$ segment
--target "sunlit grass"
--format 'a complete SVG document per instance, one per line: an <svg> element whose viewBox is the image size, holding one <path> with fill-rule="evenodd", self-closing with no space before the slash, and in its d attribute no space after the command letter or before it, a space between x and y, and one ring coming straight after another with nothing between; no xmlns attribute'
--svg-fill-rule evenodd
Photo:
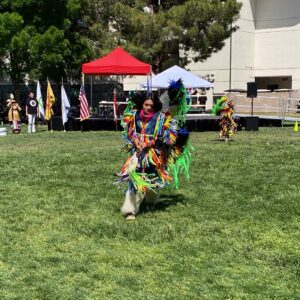
<svg viewBox="0 0 300 300"><path fill-rule="evenodd" d="M239 132L229 144L218 141L216 132L192 133L191 141L195 148L189 181L183 180L179 190L175 191L169 188L162 192L161 201L154 212L142 212L134 222L126 222L119 212L125 191L113 185L114 173L118 171L126 155L120 152L123 143L119 132L40 132L28 135L24 126L22 135L10 135L0 138L1 181L0 222L0 299L300 299L300 183L299 179L300 133L294 133L292 128L262 128L257 132Z"/></svg>

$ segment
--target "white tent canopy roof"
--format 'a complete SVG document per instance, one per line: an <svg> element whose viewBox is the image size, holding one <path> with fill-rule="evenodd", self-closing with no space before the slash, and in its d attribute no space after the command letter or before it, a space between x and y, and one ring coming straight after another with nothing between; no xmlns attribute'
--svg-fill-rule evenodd
<svg viewBox="0 0 300 300"><path fill-rule="evenodd" d="M152 78L152 88L164 89L169 87L171 81L173 80L178 81L176 80L181 79L183 83L186 88L212 88L213 84L208 81L207 81L176 65L174 65L174 66L160 73L153 77ZM140 83L143 88L147 88L147 82Z"/></svg>

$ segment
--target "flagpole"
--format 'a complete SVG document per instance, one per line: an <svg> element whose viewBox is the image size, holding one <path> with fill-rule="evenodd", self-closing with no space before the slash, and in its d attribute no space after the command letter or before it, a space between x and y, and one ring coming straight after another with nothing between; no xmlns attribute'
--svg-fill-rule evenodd
<svg viewBox="0 0 300 300"><path fill-rule="evenodd" d="M62 105L63 101L62 96L61 94L61 113L63 114ZM65 123L63 123L63 131L66 132L65 127ZM61 82L62 87L63 87L63 77L62 75ZM62 117L62 123L63 121L63 116ZM62 88L60 89L62 90Z"/></svg>
<svg viewBox="0 0 300 300"><path fill-rule="evenodd" d="M91 88L90 86L91 92L91 112L93 109L93 105L92 104L93 100L92 91L92 83L93 85L92 78L92 73L90 76L90 80Z"/></svg>
<svg viewBox="0 0 300 300"><path fill-rule="evenodd" d="M62 98L62 94L61 96L61 113L63 113L62 108L62 103L63 99ZM61 82L62 87L63 85L63 77L62 75ZM65 124L63 123L64 133L65 131ZM63 121L63 115L62 117L62 123ZM61 89L62 91L62 88Z"/></svg>
<svg viewBox="0 0 300 300"><path fill-rule="evenodd" d="M81 129L81 133L83 133L83 124L81 120L80 119ZM82 83L84 87L84 73L82 73ZM81 109L81 108L80 107L80 109Z"/></svg>
<svg viewBox="0 0 300 300"><path fill-rule="evenodd" d="M37 131L39 131L40 123L40 111L39 102L37 101L37 104L38 108L37 121L36 119L37 127ZM36 92L35 96L36 100L37 100L37 89L36 87ZM38 87L38 83L37 81L37 85Z"/></svg>
<svg viewBox="0 0 300 300"><path fill-rule="evenodd" d="M116 100L117 92L115 87L113 91L114 103L113 101L114 114L116 131L118 130L118 126L117 111L117 105Z"/></svg>

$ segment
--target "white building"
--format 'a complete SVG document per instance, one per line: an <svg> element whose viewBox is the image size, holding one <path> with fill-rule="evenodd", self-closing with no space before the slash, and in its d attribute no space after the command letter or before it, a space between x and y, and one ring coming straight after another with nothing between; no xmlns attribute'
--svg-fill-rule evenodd
<svg viewBox="0 0 300 300"><path fill-rule="evenodd" d="M214 77L215 81L215 92L222 92L230 88L235 89L247 89L247 82L256 81L258 89L300 89L300 0L240 0L243 5L237 25L240 27L232 36L231 41L228 39L224 48L219 52L214 54L204 62L188 64L187 68L196 74L203 76L209 75Z"/></svg>

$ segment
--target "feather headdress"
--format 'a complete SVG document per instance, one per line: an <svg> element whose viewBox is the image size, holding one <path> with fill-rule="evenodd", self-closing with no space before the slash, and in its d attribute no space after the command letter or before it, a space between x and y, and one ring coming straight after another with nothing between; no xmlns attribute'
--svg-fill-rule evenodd
<svg viewBox="0 0 300 300"><path fill-rule="evenodd" d="M191 103L189 94L183 84L182 80L180 79L176 81L175 80L171 80L168 89L169 104L170 108L172 106L176 108L174 109L173 107L172 112L173 118L175 118L178 122L180 126L184 124L186 119L186 115L189 109L190 109Z"/></svg>

